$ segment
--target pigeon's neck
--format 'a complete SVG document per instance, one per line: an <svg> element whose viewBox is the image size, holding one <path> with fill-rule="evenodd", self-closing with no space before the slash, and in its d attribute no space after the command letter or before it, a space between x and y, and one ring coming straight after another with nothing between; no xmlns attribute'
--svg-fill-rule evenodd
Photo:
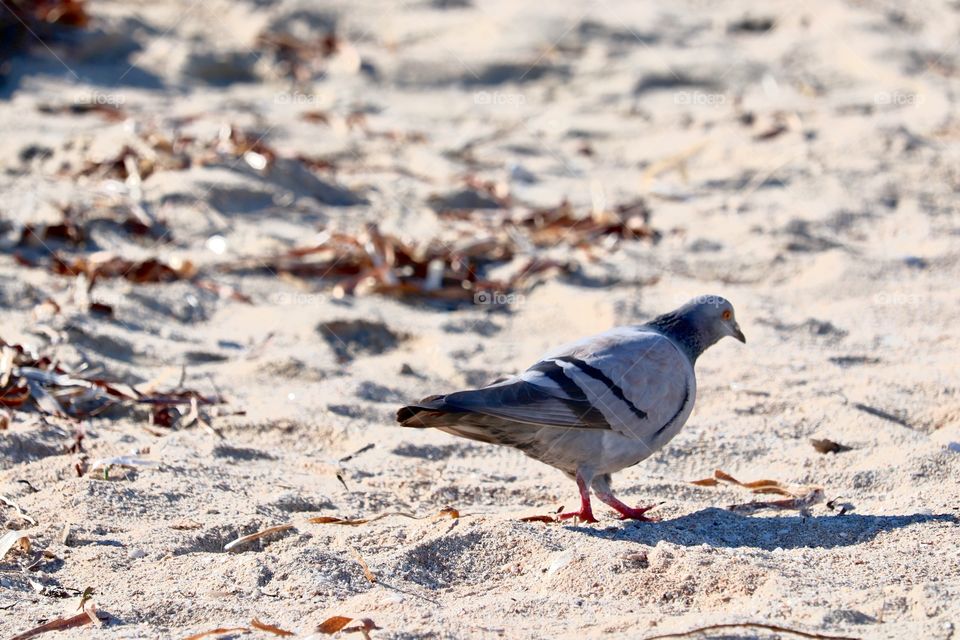
<svg viewBox="0 0 960 640"><path fill-rule="evenodd" d="M646 324L669 338L683 350L693 364L697 359L711 344L703 338L702 333L689 316L670 312L662 315Z"/></svg>

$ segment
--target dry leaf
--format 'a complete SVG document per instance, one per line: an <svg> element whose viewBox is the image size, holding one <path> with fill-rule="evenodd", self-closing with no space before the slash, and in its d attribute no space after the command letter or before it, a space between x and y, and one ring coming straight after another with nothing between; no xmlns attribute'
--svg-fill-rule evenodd
<svg viewBox="0 0 960 640"><path fill-rule="evenodd" d="M348 617L340 616L334 616L327 619L318 625L317 630L318 632L331 635L340 631L346 627L353 619Z"/></svg>
<svg viewBox="0 0 960 640"><path fill-rule="evenodd" d="M294 636L294 632L287 631L276 626L264 623L255 618L250 621L250 626L256 629L270 633L278 636L285 637Z"/></svg>
<svg viewBox="0 0 960 640"><path fill-rule="evenodd" d="M720 483L716 478L711 477L693 481L691 481L691 484L702 486L716 486Z"/></svg>
<svg viewBox="0 0 960 640"><path fill-rule="evenodd" d="M199 640L210 636L227 634L228 633L245 633L250 631L250 629L245 627L235 627L231 628L223 627L194 634L183 639L186 640Z"/></svg>

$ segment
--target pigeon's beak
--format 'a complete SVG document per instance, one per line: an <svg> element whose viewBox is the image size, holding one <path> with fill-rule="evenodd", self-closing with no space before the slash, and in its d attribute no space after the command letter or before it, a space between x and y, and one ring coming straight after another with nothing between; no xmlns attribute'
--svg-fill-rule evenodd
<svg viewBox="0 0 960 640"><path fill-rule="evenodd" d="M732 336L744 344L747 341L743 333L738 324L734 321L732 325Z"/></svg>

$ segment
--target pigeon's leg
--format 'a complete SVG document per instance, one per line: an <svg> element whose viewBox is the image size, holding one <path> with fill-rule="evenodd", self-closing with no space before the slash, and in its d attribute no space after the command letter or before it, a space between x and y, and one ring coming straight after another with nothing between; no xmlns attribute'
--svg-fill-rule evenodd
<svg viewBox="0 0 960 640"><path fill-rule="evenodd" d="M611 478L610 474L604 474L593 479L592 486L600 500L614 509L621 514L621 519L630 519L642 521L653 522L657 520L654 518L646 517L644 514L656 505L635 508L627 505L614 496L610 486Z"/></svg>
<svg viewBox="0 0 960 640"><path fill-rule="evenodd" d="M579 489L581 500L581 506L579 511L565 513L558 515L559 519L563 520L575 517L582 522L593 523L598 522L594 516L592 510L590 498L589 480L584 476L583 471L578 469L576 476L576 481Z"/></svg>

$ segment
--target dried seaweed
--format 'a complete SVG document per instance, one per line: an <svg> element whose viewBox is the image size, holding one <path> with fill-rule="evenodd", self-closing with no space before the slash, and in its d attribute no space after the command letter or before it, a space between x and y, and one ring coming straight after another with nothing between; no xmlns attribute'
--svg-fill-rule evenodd
<svg viewBox="0 0 960 640"><path fill-rule="evenodd" d="M75 277L82 275L88 279L90 289L98 280L121 278L137 284L170 282L192 278L197 272L196 267L188 260L174 260L168 263L155 258L138 261L129 260L112 254L99 252L86 256L76 257L71 260L54 254L50 266L51 271L60 275Z"/></svg>
<svg viewBox="0 0 960 640"><path fill-rule="evenodd" d="M762 623L743 622L741 623L726 623L703 626L683 632L670 633L647 636L645 640L664 640L672 638L682 638L701 635L707 632L716 630L746 628L759 629L781 633L786 633L805 638L820 640L860 640L856 637L828 635L804 631L772 624Z"/></svg>
<svg viewBox="0 0 960 640"><path fill-rule="evenodd" d="M139 391L122 382L89 376L79 372L69 370L49 356L40 356L21 345L7 343L0 338L0 405L23 410L31 404L43 414L72 419L82 419L100 415L119 405L145 406L151 408L154 414L161 410L168 410L179 405L202 404L218 404L224 401L216 396L206 396L194 390L179 388L162 392L149 392Z"/></svg>
<svg viewBox="0 0 960 640"><path fill-rule="evenodd" d="M528 230L532 241L538 247L551 247L561 243L581 247L591 247L600 239L606 237L633 240L647 239L657 241L661 235L650 226L650 210L641 198L634 202L617 206L612 211L602 210L592 211L589 216L584 217L576 215L571 204L565 199L559 206L531 211L517 221L520 226Z"/></svg>
<svg viewBox="0 0 960 640"><path fill-rule="evenodd" d="M751 513L767 509L799 510L804 515L808 513L810 508L824 499L823 489L819 487L801 487L793 489L777 481L764 479L750 482L742 482L722 470L715 470L713 477L692 481L696 486L717 486L722 482L748 489L755 494L775 494L787 497L781 500L761 501L755 501L727 506L729 510L742 513Z"/></svg>
<svg viewBox="0 0 960 640"><path fill-rule="evenodd" d="M223 265L221 269L232 272L253 270L302 278L319 278L333 283L335 296L377 294L406 298L434 299L450 302L474 302L482 292L490 296L528 287L535 276L549 269L569 270L569 266L545 261L532 261L513 278L504 282L485 280L480 274L491 264L506 261L513 257L515 249L509 240L492 236L484 240L471 239L450 244L436 242L420 247L414 247L393 236L382 234L375 225L370 225L361 234L354 236L344 233L326 233L313 245L295 248L281 254L246 259Z"/></svg>
<svg viewBox="0 0 960 640"><path fill-rule="evenodd" d="M273 255L252 257L219 265L220 270L230 272L258 271L298 278L317 278L332 286L335 296L377 294L406 299L436 300L448 304L481 303L531 288L545 271L571 272L577 266L532 257L506 281L493 281L483 275L492 267L516 258L522 247L547 248L558 244L591 249L600 241L607 246L621 240L658 239L660 234L650 226L650 211L642 199L607 210L597 202L590 213L580 216L566 200L555 207L507 214L514 205L506 184L471 176L465 178L467 187L506 212L501 218L475 217L467 210L470 225L444 227L433 241L415 244L380 232L375 224L356 233L324 232L316 243ZM305 171L330 171L332 162L295 155L283 156L266 142L262 134L226 124L212 140L147 128L137 133L138 137L111 157L86 160L83 167L63 169L67 176L125 181L134 186L157 171L180 170L197 165L245 163L257 172L268 172L281 160L301 165ZM237 301L250 302L249 298L233 289L201 277L190 261L166 261L155 258L136 261L106 252L70 256L58 251L49 257L47 268L60 275L87 278L89 292L98 280L122 278L138 284L191 280L199 287ZM54 225L23 227L19 243L23 248L47 245L48 240L75 247L83 246L88 235L79 213L64 208L62 221ZM360 114L346 118L347 126L363 128L368 133L406 142L422 140L423 135L370 132ZM156 223L144 215L130 215L124 222L125 229L139 235L149 233ZM21 265L39 266L39 257L17 253ZM102 304L90 311L111 316L111 307ZM329 117L321 112L311 117L323 122Z"/></svg>

